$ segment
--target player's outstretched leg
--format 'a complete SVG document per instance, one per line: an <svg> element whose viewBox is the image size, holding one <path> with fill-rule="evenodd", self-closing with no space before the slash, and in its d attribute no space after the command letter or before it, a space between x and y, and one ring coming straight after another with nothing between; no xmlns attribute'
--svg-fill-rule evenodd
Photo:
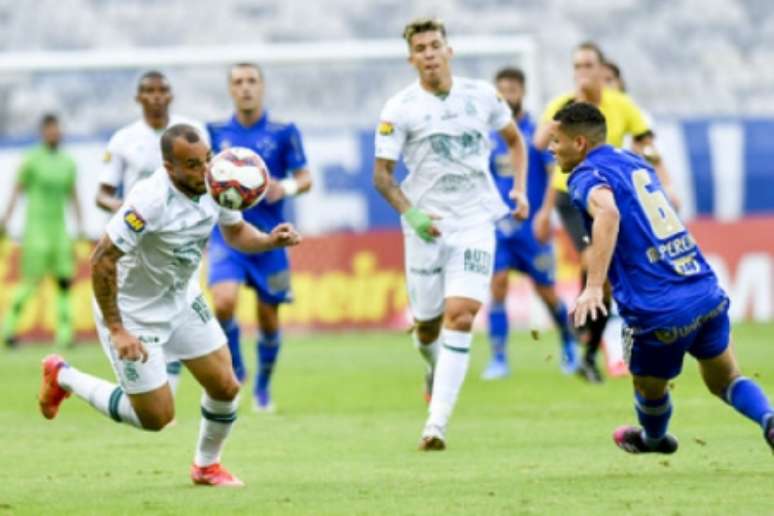
<svg viewBox="0 0 774 516"><path fill-rule="evenodd" d="M618 447L630 453L659 453L670 454L675 452L679 446L676 438L667 432L668 423L672 413L672 406L666 379L651 377L640 377L636 376L633 378L635 389L635 408L641 428L626 426L616 429L613 435L613 440Z"/></svg>
<svg viewBox="0 0 774 516"><path fill-rule="evenodd" d="M226 487L235 487L244 486L243 482L226 470L220 463L223 447L237 416L239 384L233 372L227 347L225 345L215 351L202 357L184 361L186 366L205 390L201 399L201 412L202 416L194 460L191 470L191 478L195 484Z"/></svg>
<svg viewBox="0 0 774 516"><path fill-rule="evenodd" d="M721 354L713 358L699 360L700 368L705 383L711 392L725 401L741 414L753 421L762 428L766 442L774 449L774 409L762 389L752 380L741 375L730 345Z"/></svg>
<svg viewBox="0 0 774 516"><path fill-rule="evenodd" d="M471 331L474 318L480 306L479 302L466 298L452 297L446 299L446 305L443 326L440 337L440 350L435 369L432 397L429 408L429 416L423 431L419 447L420 450L441 450L445 448L446 442L445 432L454 408L469 365L470 357L469 353L473 337Z"/></svg>
<svg viewBox="0 0 774 516"><path fill-rule="evenodd" d="M441 317L426 321L415 321L415 327L412 333L414 345L426 363L426 367L424 381L424 398L427 403L430 403L432 397L435 369L438 360L439 350L439 336L441 321Z"/></svg>
<svg viewBox="0 0 774 516"><path fill-rule="evenodd" d="M147 394L148 400L143 404L153 408L144 417L142 423L129 398L121 387L78 370L71 366L59 355L49 355L43 359L43 376L38 401L41 412L45 418L52 419L57 416L60 404L72 393L87 402L98 411L117 422L125 423L138 428L149 430L161 430L174 416L170 395L168 403L157 402L160 396L166 400L163 391L166 386Z"/></svg>

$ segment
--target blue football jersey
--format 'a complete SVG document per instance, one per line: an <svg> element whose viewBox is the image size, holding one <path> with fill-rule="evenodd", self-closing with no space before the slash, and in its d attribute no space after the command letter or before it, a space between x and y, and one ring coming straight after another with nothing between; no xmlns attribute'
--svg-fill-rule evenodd
<svg viewBox="0 0 774 516"><path fill-rule="evenodd" d="M293 123L282 123L270 120L268 113L264 112L263 116L253 125L249 127L242 126L234 115L228 122L207 124L214 154L231 147L246 147L258 153L264 160L272 177L281 180L291 175L294 171L305 167L307 163L300 133ZM267 232L280 223L285 221L284 210L284 198L274 203L262 202L243 213L245 220L262 230ZM216 226L215 233L219 235L219 230Z"/></svg>
<svg viewBox="0 0 774 516"><path fill-rule="evenodd" d="M528 157L527 184L527 195L530 206L530 214L528 220L520 223L511 217L512 225L520 225L517 232L531 231L531 221L535 213L542 205L548 180L546 169L554 161L550 152L538 150L532 143L536 125L534 121L528 114L524 114L517 122L519 128L527 145ZM512 211L515 207L515 203L509 198L509 193L512 189L514 180L514 172L507 145L499 133L493 132L491 138L493 147L490 157L490 170L497 188L505 202Z"/></svg>
<svg viewBox="0 0 774 516"><path fill-rule="evenodd" d="M719 287L714 273L706 261L695 241L685 228L667 199L653 168L641 157L631 152L604 145L591 151L583 162L574 169L570 176L568 185L573 202L582 211L589 232L592 221L587 210L589 193L598 186L608 188L613 194L620 213L620 225L608 277L612 285L614 297L627 324L638 333L679 324L686 324L717 306L719 300L725 295Z"/></svg>

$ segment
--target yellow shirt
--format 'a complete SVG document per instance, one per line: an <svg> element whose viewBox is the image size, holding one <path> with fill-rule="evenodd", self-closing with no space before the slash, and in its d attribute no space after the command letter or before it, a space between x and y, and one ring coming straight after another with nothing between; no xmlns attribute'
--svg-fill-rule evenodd
<svg viewBox="0 0 774 516"><path fill-rule="evenodd" d="M626 94L605 87L602 92L601 101L598 107L606 119L607 131L607 143L618 148L622 147L626 135L639 136L649 131L649 127L641 111ZM575 97L574 93L561 95L550 102L541 117L541 122L549 122L557 112ZM568 175L560 172L557 167L552 178L552 185L555 189L566 192Z"/></svg>

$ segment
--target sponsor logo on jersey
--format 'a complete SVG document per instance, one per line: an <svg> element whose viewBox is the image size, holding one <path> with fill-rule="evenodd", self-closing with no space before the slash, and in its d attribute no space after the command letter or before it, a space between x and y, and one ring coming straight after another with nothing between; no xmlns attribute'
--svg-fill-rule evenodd
<svg viewBox="0 0 774 516"><path fill-rule="evenodd" d="M112 159L112 154L108 151L106 151L103 156L103 162L106 163L110 163Z"/></svg>
<svg viewBox="0 0 774 516"><path fill-rule="evenodd" d="M394 134L394 125L390 122L384 121L380 121L378 128L378 133L383 136L388 136Z"/></svg>
<svg viewBox="0 0 774 516"><path fill-rule="evenodd" d="M146 225L145 221L139 214L135 209L129 209L124 216L124 220L129 229L136 233L139 233L143 231Z"/></svg>

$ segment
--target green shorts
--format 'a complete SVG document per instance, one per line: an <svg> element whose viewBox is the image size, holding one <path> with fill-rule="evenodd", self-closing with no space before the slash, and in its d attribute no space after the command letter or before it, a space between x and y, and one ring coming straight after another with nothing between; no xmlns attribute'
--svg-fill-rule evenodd
<svg viewBox="0 0 774 516"><path fill-rule="evenodd" d="M75 258L73 242L68 236L61 234L48 239L37 236L33 238L25 238L23 244L21 266L22 278L26 281L41 281L45 276L50 275L57 279L70 279L74 276L75 266Z"/></svg>

